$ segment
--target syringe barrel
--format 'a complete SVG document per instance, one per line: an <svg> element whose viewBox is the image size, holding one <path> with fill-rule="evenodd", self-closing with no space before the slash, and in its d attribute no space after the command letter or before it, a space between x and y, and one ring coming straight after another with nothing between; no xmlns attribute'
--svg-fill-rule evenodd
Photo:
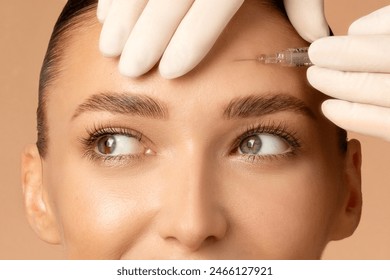
<svg viewBox="0 0 390 280"><path fill-rule="evenodd" d="M291 48L281 52L277 54L279 62L286 66L291 66L295 67L300 66L309 66L313 65L308 55L308 47L303 47L305 48Z"/></svg>

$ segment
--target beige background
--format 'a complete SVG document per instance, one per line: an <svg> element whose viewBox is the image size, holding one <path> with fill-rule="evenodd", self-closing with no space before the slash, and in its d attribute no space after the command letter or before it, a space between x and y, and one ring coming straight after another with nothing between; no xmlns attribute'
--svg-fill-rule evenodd
<svg viewBox="0 0 390 280"><path fill-rule="evenodd" d="M57 259L62 257L59 246L48 245L38 239L30 228L24 215L20 182L20 153L26 143L35 142L35 113L37 101L38 75L51 30L58 15L66 1L62 0L0 0L0 95L1 129L0 146L1 150L0 163L0 259ZM353 237L330 244L324 255L324 259L390 259L390 143L360 135L353 134L349 136L357 138L363 143L363 184L364 206L361 224ZM350 23L363 15L390 4L390 0L325 0L328 19L331 26L337 35L345 34Z"/></svg>

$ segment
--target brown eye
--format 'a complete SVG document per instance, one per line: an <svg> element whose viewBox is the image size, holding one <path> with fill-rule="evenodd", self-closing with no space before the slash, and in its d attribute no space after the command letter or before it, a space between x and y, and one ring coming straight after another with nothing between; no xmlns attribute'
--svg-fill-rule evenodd
<svg viewBox="0 0 390 280"><path fill-rule="evenodd" d="M107 155L108 154L112 154L115 149L116 145L116 141L114 137L110 135L106 136L104 136L97 141L97 148L99 153Z"/></svg>
<svg viewBox="0 0 390 280"><path fill-rule="evenodd" d="M264 133L257 133L259 134L254 134L247 137L242 140L239 145L238 150L240 154L259 155L273 155L282 154L290 151L291 149L290 145L282 138L278 136L270 134Z"/></svg>
<svg viewBox="0 0 390 280"><path fill-rule="evenodd" d="M139 154L145 153L146 149L140 141L134 137L118 134L113 134L111 135L105 135L99 138L96 142L95 152L102 155L113 156Z"/></svg>

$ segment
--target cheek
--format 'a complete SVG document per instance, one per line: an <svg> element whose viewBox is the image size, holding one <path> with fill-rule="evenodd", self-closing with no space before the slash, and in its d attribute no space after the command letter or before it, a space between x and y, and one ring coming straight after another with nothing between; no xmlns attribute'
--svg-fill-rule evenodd
<svg viewBox="0 0 390 280"><path fill-rule="evenodd" d="M60 161L49 163L45 171L47 183L52 189L52 196L55 203L56 215L61 223L65 250L68 258L117 259L141 237L154 215L156 204L147 183L137 180L137 176L125 176L121 174L117 176L112 172L108 175L98 168L94 168L90 165L80 164L80 159L65 158Z"/></svg>
<svg viewBox="0 0 390 280"><path fill-rule="evenodd" d="M333 210L336 206L337 194L335 180L324 173L324 167L320 162L294 162L288 167L277 170L264 172L260 171L251 173L242 172L246 177L241 176L241 180L234 179L239 177L235 175L230 178L235 190L235 198L232 206L235 224L234 228L244 234L241 239L244 244L242 247L258 249L254 250L260 254L265 252L269 253L268 258L297 259L319 258L328 240L328 232L333 220ZM246 203L237 203L244 200Z"/></svg>

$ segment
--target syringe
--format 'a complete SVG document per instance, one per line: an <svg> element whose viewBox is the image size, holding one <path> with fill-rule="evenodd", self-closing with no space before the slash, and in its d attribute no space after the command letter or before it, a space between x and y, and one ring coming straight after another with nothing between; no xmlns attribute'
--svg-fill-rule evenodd
<svg viewBox="0 0 390 280"><path fill-rule="evenodd" d="M309 66L313 65L308 55L308 47L301 48L290 48L286 50L270 55L262 54L252 59L240 59L237 61L255 60L263 64L279 64L285 66L295 67L304 66Z"/></svg>

